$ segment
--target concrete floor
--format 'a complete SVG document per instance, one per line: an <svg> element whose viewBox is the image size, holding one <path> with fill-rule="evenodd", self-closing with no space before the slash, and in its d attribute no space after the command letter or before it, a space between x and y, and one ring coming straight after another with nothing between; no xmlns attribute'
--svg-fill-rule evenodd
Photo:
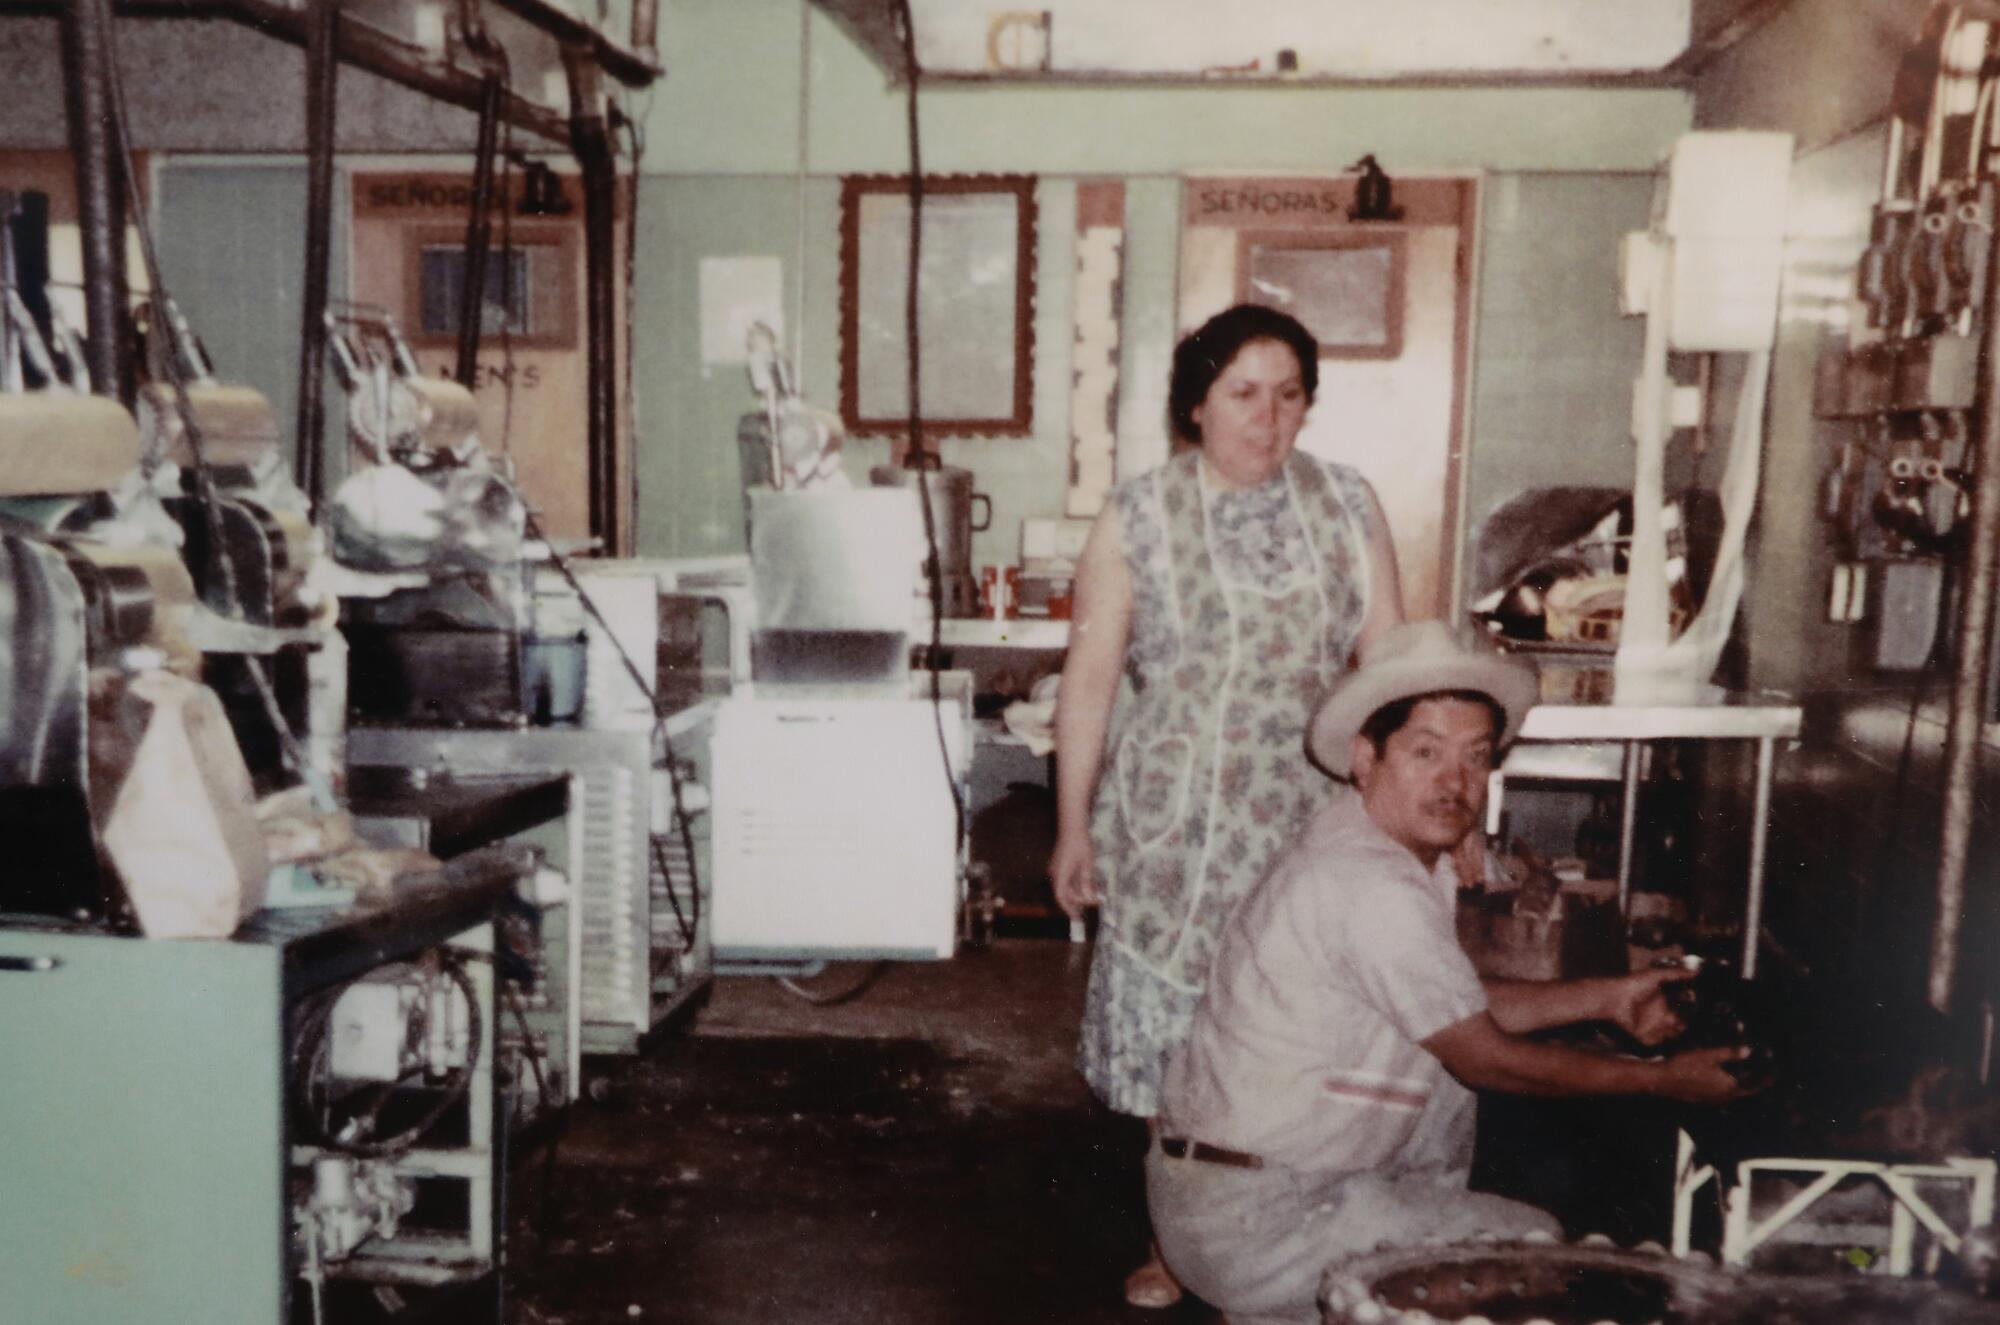
<svg viewBox="0 0 2000 1325"><path fill-rule="evenodd" d="M580 1325L638 1320L726 1325L999 1323L1206 1325L1221 1318L1194 1299L1168 1312L1137 1311L1121 1303L1121 1278L1142 1256L1146 1237L1134 1131L1096 1106L1072 1066L1088 950L1059 941L1016 939L966 953L949 963L892 966L854 1001L816 1008L767 979L723 978L686 1030L662 1036L641 1059L595 1062L596 1099L578 1105L561 1140L552 1184L538 1153L516 1157L506 1290L511 1325ZM849 973L836 967L821 982L837 987Z"/></svg>

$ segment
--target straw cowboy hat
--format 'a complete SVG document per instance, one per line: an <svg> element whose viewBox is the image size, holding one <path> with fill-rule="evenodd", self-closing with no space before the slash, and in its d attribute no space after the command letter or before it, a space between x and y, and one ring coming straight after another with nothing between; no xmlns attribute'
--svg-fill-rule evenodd
<svg viewBox="0 0 2000 1325"><path fill-rule="evenodd" d="M1539 696L1538 678L1532 669L1501 656L1487 641L1467 631L1455 631L1441 619L1405 623L1386 631L1363 650L1359 667L1336 682L1319 706L1307 731L1307 751L1320 766L1341 779L1351 776L1350 757L1352 741L1369 718L1382 707L1408 697L1442 691L1467 690L1488 694L1505 712L1505 727L1496 740L1496 750L1505 747L1518 732L1528 709Z"/></svg>

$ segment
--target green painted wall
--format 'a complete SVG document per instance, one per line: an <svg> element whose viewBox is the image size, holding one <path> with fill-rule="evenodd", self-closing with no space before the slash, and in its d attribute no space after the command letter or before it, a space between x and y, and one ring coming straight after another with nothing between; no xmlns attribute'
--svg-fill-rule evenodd
<svg viewBox="0 0 2000 1325"><path fill-rule="evenodd" d="M1630 486L1635 456L1630 440L1631 388L1642 352L1643 320L1619 314L1618 247L1624 233L1646 228L1655 187L1652 174L1529 174L1489 176L1482 205L1483 232L1467 484L1465 553L1460 567L1471 576L1473 550L1482 524L1496 507L1534 488L1563 485ZM1486 587L1466 579L1467 600Z"/></svg>
<svg viewBox="0 0 2000 1325"><path fill-rule="evenodd" d="M1468 536L1493 508L1531 486L1557 484L1630 482L1629 399L1644 327L1617 310L1617 246L1622 233L1645 226L1655 186L1651 174L1535 174L1492 175L1486 179L1467 484ZM786 317L793 321L799 298L797 235L800 189L792 178L727 177L647 179L640 208L637 540L644 555L699 556L740 550L743 544L735 423L756 402L741 368L703 371L698 359L698 278L702 258L758 254L777 257L784 268ZM1016 559L1020 518L1059 514L1067 451L1074 180L1046 177L1041 184L1035 433L1026 439L956 438L945 443L947 462L968 467L994 502L994 529L974 537L975 565ZM1172 178L1129 179L1120 410L1120 472L1135 472L1165 452L1165 381L1174 333L1180 187ZM832 408L838 399L837 180L806 181L802 385L806 397ZM858 482L889 453L880 439L851 438L845 454Z"/></svg>
<svg viewBox="0 0 2000 1325"><path fill-rule="evenodd" d="M1181 175L1206 171L1334 173L1371 151L1396 171L1495 171L1486 229L1485 326L1478 339L1469 514L1476 517L1520 485L1582 470L1614 482L1629 475L1624 419L1638 332L1615 314L1616 236L1645 221L1651 170L1690 119L1687 98L1669 91L990 86L928 87L919 100L926 172L1029 172L1041 177L1034 436L1026 439L954 439L944 449L994 501L994 529L975 538L975 564L1015 560L1021 517L1058 515L1066 460L1075 181L1118 177L1128 184L1120 406L1121 472L1163 455L1165 381L1175 332ZM697 336L699 262L705 257L766 255L782 262L791 346L806 397L831 408L837 401L838 176L908 170L904 93L830 20L802 0L667 0L661 43L669 74L639 110L647 126L640 224L638 546L645 555L709 555L742 547L735 420L755 403L740 369L701 370ZM850 471L859 477L888 454L879 439L849 439Z"/></svg>
<svg viewBox="0 0 2000 1325"><path fill-rule="evenodd" d="M220 380L254 386L271 400L284 437L294 434L303 300L304 240L307 186L303 166L277 158L268 163L214 162L185 158L164 160L157 173L156 235L163 280L208 350ZM348 287L345 231L335 225L330 287L338 298ZM344 438L341 392L329 372L325 392L328 414L327 438ZM345 471L345 444L328 446L329 479ZM335 215L348 213L344 189L336 185Z"/></svg>
<svg viewBox="0 0 2000 1325"><path fill-rule="evenodd" d="M1181 176L1197 171L1335 172L1372 150L1395 172L1489 171L1473 396L1468 524L1521 485L1585 469L1615 482L1625 473L1624 406L1638 335L1612 308L1615 236L1643 220L1649 172L1690 118L1687 98L1668 91L956 86L922 93L923 152L927 171L1026 171L1040 176L1034 435L1024 439L952 439L944 449L994 501L994 528L975 538L975 563L1014 561L1022 517L1058 514L1066 463L1075 182L1118 177L1128 185L1120 407L1121 469L1130 473L1163 454L1165 378L1175 332ZM907 168L903 95L836 25L802 0L667 0L661 30L668 76L634 108L646 126L635 307L637 546L642 555L711 555L743 547L736 421L755 401L741 368L702 369L699 352L699 269L703 257L775 256L784 274L787 335L806 398L829 407L838 401L837 205L840 174ZM160 205L169 277L224 367L268 391L286 421L293 411L303 180L295 159L266 166L185 159L165 164ZM856 437L847 445L854 476L888 456L882 440Z"/></svg>
<svg viewBox="0 0 2000 1325"><path fill-rule="evenodd" d="M921 122L926 170L1139 175L1209 169L1335 171L1372 151L1392 170L1455 168L1579 170L1650 168L1689 120L1688 98L1672 90L1331 88L1302 86L1082 86L995 84L928 87L921 96ZM907 168L904 95L838 25L802 0L664 0L660 44L668 74L653 94L647 120L649 169L678 174L843 173ZM800 68L809 70L801 106Z"/></svg>

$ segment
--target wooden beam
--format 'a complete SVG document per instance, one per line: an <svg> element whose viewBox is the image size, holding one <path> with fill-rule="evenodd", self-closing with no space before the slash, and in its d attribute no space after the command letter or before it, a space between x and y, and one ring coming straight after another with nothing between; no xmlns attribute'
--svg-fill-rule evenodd
<svg viewBox="0 0 2000 1325"><path fill-rule="evenodd" d="M547 0L491 0L496 4L553 36L565 47L587 47L599 68L628 87L644 88L665 72L653 52L639 50L617 41Z"/></svg>
<svg viewBox="0 0 2000 1325"><path fill-rule="evenodd" d="M482 80L481 76L361 22L352 21L341 24L340 55L342 61L438 100L477 111ZM489 0L550 34L565 50L584 50L590 61L627 86L643 87L664 73L656 58L615 41L545 0ZM296 46L305 46L306 13L294 0L113 0L118 15L186 19L224 19L241 22ZM570 138L567 114L509 93L502 115L516 127L566 146ZM11 13L58 18L64 8L60 0L31 0L9 8Z"/></svg>
<svg viewBox="0 0 2000 1325"><path fill-rule="evenodd" d="M364 24L350 21L341 25L338 46L342 61L441 101L477 111L482 93L482 78ZM306 15L279 0L221 0L219 10L268 34L302 47L306 41ZM570 138L567 116L510 92L503 97L502 115L516 127L565 146Z"/></svg>

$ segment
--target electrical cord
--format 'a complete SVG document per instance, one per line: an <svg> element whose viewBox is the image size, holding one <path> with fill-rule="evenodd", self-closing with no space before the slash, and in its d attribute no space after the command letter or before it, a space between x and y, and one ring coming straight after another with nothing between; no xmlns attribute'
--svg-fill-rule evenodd
<svg viewBox="0 0 2000 1325"><path fill-rule="evenodd" d="M701 890L690 816L687 812L680 767L667 726L668 714L656 688L649 684L601 611L582 586L568 558L556 549L541 529L531 509L526 511L526 527L530 537L546 545L552 564L611 645L631 681L647 699L654 714L653 735L660 745L665 769L669 777L675 823L687 857L691 899L698 925ZM667 889L678 913L678 899L674 899L670 877Z"/></svg>
<svg viewBox="0 0 2000 1325"><path fill-rule="evenodd" d="M521 1032L523 1056L527 1059L530 1073L536 1081L537 1095L544 1112L548 1112L554 1104L544 1064L545 1055L535 1047L535 1036L519 991L527 982L507 976L493 953L479 950L463 950L459 955L466 959L485 963L494 971L496 986L502 999L508 1006Z"/></svg>
<svg viewBox="0 0 2000 1325"><path fill-rule="evenodd" d="M776 982L789 993L814 1006L835 1006L856 998L872 986L886 970L888 963L884 961L875 961L867 964L851 984L831 991L816 990L801 984L797 978L789 976L773 977Z"/></svg>
<svg viewBox="0 0 2000 1325"><path fill-rule="evenodd" d="M290 1062L294 1098L298 1103L305 1142L360 1158L391 1158L405 1153L433 1129L470 1088L479 1062L483 1022L478 997L463 957L445 948L434 951L438 969L452 982L464 999L467 1021L465 1062L451 1070L428 1111L397 1133L380 1139L370 1135L387 1103L404 1087L412 1072L406 1068L394 1081L381 1083L369 1092L369 1101L339 1128L333 1126L333 1100L324 1093L331 1052L330 1019L342 995L364 980L351 980L319 996L305 1008L295 1032ZM419 1006L405 1026L405 1049L421 1043L429 1033L427 1001Z"/></svg>
<svg viewBox="0 0 2000 1325"><path fill-rule="evenodd" d="M672 793L674 822L686 856L690 889L689 908L684 911L665 860L659 834L649 834L649 845L686 947L694 948L701 914L701 887L692 833L678 761L666 724L668 716L656 688L648 684L633 658L576 575L568 557L561 553L543 530L533 510L523 505L527 536L545 545L552 565L598 627L655 716L654 738L659 742ZM631 385L634 336L638 170L644 147L643 134L631 115L614 106L614 118L624 126L633 157L626 258L626 393L628 405L636 399ZM502 451L511 458L510 442L514 415L511 318L502 318L503 410ZM509 173L503 173L500 193L504 200L501 243L504 303L511 307L513 206L508 187ZM503 89L511 97L511 72L503 49L497 55ZM511 125L504 123L501 158L512 166ZM664 968L656 961L650 969L653 976Z"/></svg>
<svg viewBox="0 0 2000 1325"><path fill-rule="evenodd" d="M546 1073L545 1055L535 1048L534 1033L516 987L518 983L505 976L494 954L477 950L462 950L462 957L489 963L495 972L496 984L503 994L522 1033L522 1049L535 1080L544 1118L550 1119L543 1159L541 1210L537 1221L539 1234L545 1238L551 1217L551 1205L560 1141L570 1116L571 1102L553 1100ZM581 1083L571 1082L571 1100L576 1096Z"/></svg>
<svg viewBox="0 0 2000 1325"><path fill-rule="evenodd" d="M673 886L673 878L662 838L658 835L651 835L650 841L654 864L666 885L665 891L683 940L688 947L692 948L696 935L696 920L691 920L683 908ZM664 966L656 960L653 972L656 976Z"/></svg>
<svg viewBox="0 0 2000 1325"><path fill-rule="evenodd" d="M536 1084L537 1096L543 1113L547 1114L553 1109L554 1103L541 1051L535 1046L534 1033L515 982L501 977L499 982L503 996L522 1034L522 1051Z"/></svg>
<svg viewBox="0 0 2000 1325"><path fill-rule="evenodd" d="M905 76L905 101L909 164L910 219L905 308L905 335L908 382L908 463L913 470L928 552L926 564L930 602L930 644L926 660L931 702L943 770L953 803L955 820L954 859L964 847L968 831L966 806L951 759L941 700L942 621L944 616L943 571L935 520L926 477L929 458L923 441L920 390L919 302L924 198L918 92L919 68L915 53L914 26L909 0L897 0L897 15Z"/></svg>
<svg viewBox="0 0 2000 1325"><path fill-rule="evenodd" d="M628 200L624 272L625 281L623 394L630 435L637 435L637 394L632 367L636 350L636 266L640 169L645 149L644 132L638 118L614 102L610 115L613 131L624 131L632 161L632 177ZM701 901L698 885L691 892L687 909L682 906L660 835L650 836L651 851L685 947L692 951L698 931ZM680 783L676 777L673 782L677 822L685 818L680 802ZM694 875L692 840L682 838L691 880ZM665 963L656 957L651 973L657 977ZM657 714L659 701L648 692ZM670 745L666 757L673 758ZM632 668L635 681L638 669Z"/></svg>

